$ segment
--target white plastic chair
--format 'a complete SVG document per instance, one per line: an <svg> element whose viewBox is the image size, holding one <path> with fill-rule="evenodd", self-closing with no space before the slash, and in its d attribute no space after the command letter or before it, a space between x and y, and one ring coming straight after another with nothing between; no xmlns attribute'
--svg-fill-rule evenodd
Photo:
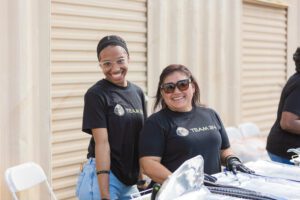
<svg viewBox="0 0 300 200"><path fill-rule="evenodd" d="M30 188L43 182L45 182L50 193L54 200L58 200L57 199L52 189L42 168L37 164L33 162L28 162L23 164L22 164L8 168L5 172L5 176L6 182L9 188L12 193L14 200L18 200L18 198L16 193Z"/></svg>
<svg viewBox="0 0 300 200"><path fill-rule="evenodd" d="M258 126L254 123L250 122L245 122L247 123L243 123L238 126L243 136L246 137L259 136L260 134L260 130Z"/></svg>
<svg viewBox="0 0 300 200"><path fill-rule="evenodd" d="M231 126L230 127L226 127L225 129L227 134L230 141L234 140L238 140L243 138L243 136L239 129L235 127Z"/></svg>

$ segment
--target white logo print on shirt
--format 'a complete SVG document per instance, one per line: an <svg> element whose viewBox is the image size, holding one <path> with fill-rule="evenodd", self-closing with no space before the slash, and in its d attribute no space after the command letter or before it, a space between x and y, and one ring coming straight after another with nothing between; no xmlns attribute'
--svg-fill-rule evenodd
<svg viewBox="0 0 300 200"><path fill-rule="evenodd" d="M186 129L182 127L178 127L176 131L176 134L179 136L187 136L189 133L190 132Z"/></svg>
<svg viewBox="0 0 300 200"><path fill-rule="evenodd" d="M117 104L114 109L114 113L119 116L123 116L125 113L125 112L122 106L118 104Z"/></svg>
<svg viewBox="0 0 300 200"><path fill-rule="evenodd" d="M217 130L217 127L214 125L207 125L209 126L205 126L196 128L191 128L191 130L190 128L191 132L195 133L204 132L212 130Z"/></svg>

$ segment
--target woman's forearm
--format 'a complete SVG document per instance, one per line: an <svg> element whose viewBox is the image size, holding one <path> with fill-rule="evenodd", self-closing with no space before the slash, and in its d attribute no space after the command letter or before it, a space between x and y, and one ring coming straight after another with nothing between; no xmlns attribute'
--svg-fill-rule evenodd
<svg viewBox="0 0 300 200"><path fill-rule="evenodd" d="M282 129L291 133L297 134L300 135L300 120L298 116L293 113L284 111L282 114L281 118L280 125Z"/></svg>
<svg viewBox="0 0 300 200"><path fill-rule="evenodd" d="M98 147L97 146L101 146L100 145L96 145L96 164L96 170L99 171L110 171L110 156L109 145L106 145L109 147L102 147L104 146ZM101 173L97 175L98 179L98 181L101 197L109 198L109 174L107 173Z"/></svg>
<svg viewBox="0 0 300 200"><path fill-rule="evenodd" d="M140 163L144 173L154 181L158 183L163 183L168 177L168 176L172 174L166 167L161 164L159 160L154 160L151 158L147 157L143 157L140 159Z"/></svg>
<svg viewBox="0 0 300 200"><path fill-rule="evenodd" d="M110 198L109 185L109 173L106 172L110 171L110 147L108 142L107 133L106 129L93 129L93 134L95 141L95 149L96 167L96 171L100 172L101 173L97 174L98 182L100 193L102 198Z"/></svg>

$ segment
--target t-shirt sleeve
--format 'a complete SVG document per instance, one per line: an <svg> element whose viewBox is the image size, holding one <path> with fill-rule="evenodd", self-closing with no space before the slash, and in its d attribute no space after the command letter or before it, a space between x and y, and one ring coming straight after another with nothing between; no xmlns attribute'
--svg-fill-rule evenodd
<svg viewBox="0 0 300 200"><path fill-rule="evenodd" d="M283 111L287 111L295 114L299 116L300 116L300 84L298 84L298 86L289 94L284 103Z"/></svg>
<svg viewBox="0 0 300 200"><path fill-rule="evenodd" d="M162 157L163 155L165 142L165 138L163 130L154 120L149 119L147 119L141 133L139 141L139 157L148 156L155 156Z"/></svg>
<svg viewBox="0 0 300 200"><path fill-rule="evenodd" d="M221 128L220 128L219 132L220 131L221 138L222 140L221 149L226 149L230 147L230 143L228 137L228 136L225 129L223 124L219 116L216 112L214 112L217 122Z"/></svg>
<svg viewBox="0 0 300 200"><path fill-rule="evenodd" d="M143 112L144 118L144 122L147 118L147 103L145 97L145 95L141 89L140 90L140 95L142 102Z"/></svg>
<svg viewBox="0 0 300 200"><path fill-rule="evenodd" d="M84 99L84 103L83 118L82 131L91 134L91 129L98 128L106 128L107 124L106 120L106 116L105 114L106 112L104 103L104 99L97 95L92 92L87 92L85 95Z"/></svg>

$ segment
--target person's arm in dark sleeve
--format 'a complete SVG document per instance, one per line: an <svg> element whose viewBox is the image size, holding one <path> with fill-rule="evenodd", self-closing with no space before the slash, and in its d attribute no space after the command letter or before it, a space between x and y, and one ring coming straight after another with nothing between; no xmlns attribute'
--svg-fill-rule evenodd
<svg viewBox="0 0 300 200"><path fill-rule="evenodd" d="M284 111L281 116L280 125L282 129L291 133L297 134L300 135L300 117L295 114L291 112Z"/></svg>
<svg viewBox="0 0 300 200"><path fill-rule="evenodd" d="M163 128L159 126L159 122L152 119L148 119L145 124L141 132L140 139L139 143L140 165L144 173L150 178L157 183L161 183L166 180L171 173L166 167L161 164L161 161L165 146L165 138Z"/></svg>
<svg viewBox="0 0 300 200"><path fill-rule="evenodd" d="M283 111L281 116L280 125L282 129L288 132L300 135L300 88L299 83L298 85L289 95L286 99L284 105Z"/></svg>

